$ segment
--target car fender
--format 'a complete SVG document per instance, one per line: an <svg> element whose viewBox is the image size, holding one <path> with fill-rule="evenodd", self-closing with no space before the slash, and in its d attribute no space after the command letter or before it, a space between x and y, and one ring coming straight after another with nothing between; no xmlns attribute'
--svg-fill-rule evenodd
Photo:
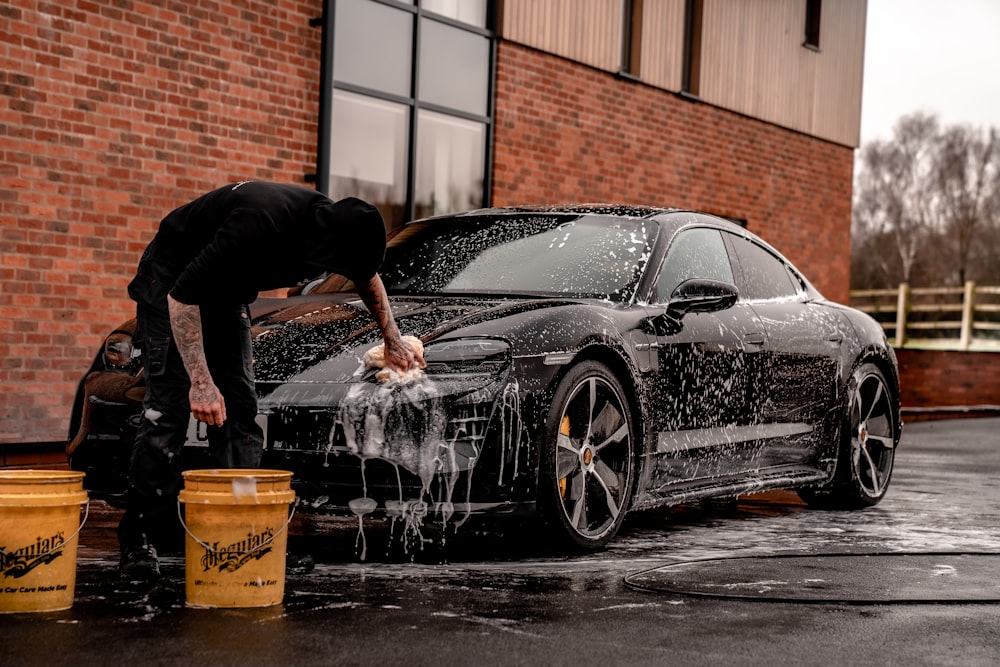
<svg viewBox="0 0 1000 667"><path fill-rule="evenodd" d="M605 313L591 309L573 309L569 315L563 307L534 313L542 319L529 323L523 322L506 333L505 337L515 345L515 375L521 383L523 418L532 447L524 453L527 462L537 477L540 472L540 457L546 421L556 387L570 368L584 360L597 360L608 366L617 376L627 394L626 398L633 407L637 441L643 449L638 453L640 462L637 478L641 478L645 451L649 448L642 424L647 423L648 405L639 380L637 353L633 344L622 332L639 326L645 314L619 312ZM547 335L541 337L528 334L540 325Z"/></svg>

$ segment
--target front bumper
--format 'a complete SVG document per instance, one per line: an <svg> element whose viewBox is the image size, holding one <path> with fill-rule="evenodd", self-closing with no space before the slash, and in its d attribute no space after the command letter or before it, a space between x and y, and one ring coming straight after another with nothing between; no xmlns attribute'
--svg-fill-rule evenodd
<svg viewBox="0 0 1000 667"><path fill-rule="evenodd" d="M266 443L263 466L294 471L293 486L307 510L344 514L374 514L388 517L424 515L449 521L470 514L516 513L534 500L516 492L523 432L518 387L508 368L501 373L491 375L458 373L428 375L425 379L402 385L383 385L367 380L342 384L288 384L261 388L267 393L260 399L260 411L266 419Z"/></svg>

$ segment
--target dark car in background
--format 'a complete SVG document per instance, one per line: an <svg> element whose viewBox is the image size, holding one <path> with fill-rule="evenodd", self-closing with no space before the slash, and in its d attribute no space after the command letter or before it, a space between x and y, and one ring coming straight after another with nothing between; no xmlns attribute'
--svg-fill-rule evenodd
<svg viewBox="0 0 1000 667"><path fill-rule="evenodd" d="M867 315L824 299L780 253L738 225L704 213L667 209L589 205L538 209L489 209L414 221L391 236L381 272L401 331L421 338L427 362L425 379L403 384L380 384L362 361L363 352L381 342L379 330L347 281L334 275L287 299L260 299L252 306L259 419L266 432L265 467L291 470L302 508L311 511L378 516L459 525L474 515L534 516L548 526L546 534L573 548L599 548L613 538L628 511L777 488L795 489L809 505L852 510L877 504L887 491L900 432L896 360L880 326ZM113 500L124 492L128 455L141 411L141 357L132 348L132 322L111 333L78 390L68 449L73 469L85 471L90 492ZM194 423L184 453L186 467L211 467L203 432Z"/></svg>

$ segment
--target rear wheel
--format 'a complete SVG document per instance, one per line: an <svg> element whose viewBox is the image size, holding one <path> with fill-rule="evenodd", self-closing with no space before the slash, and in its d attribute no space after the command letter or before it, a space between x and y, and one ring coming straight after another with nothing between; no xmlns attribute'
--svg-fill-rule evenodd
<svg viewBox="0 0 1000 667"><path fill-rule="evenodd" d="M629 505L635 481L634 424L631 408L620 383L605 365L592 361L586 361L572 368L559 384L550 407L546 425L546 441L543 450L539 494L539 503L545 522L562 545L580 549L597 549L607 544L620 528Z"/></svg>
<svg viewBox="0 0 1000 667"><path fill-rule="evenodd" d="M895 448L899 441L898 416L898 398L893 392L882 371L872 363L864 363L855 370L848 388L849 393L848 408L845 418L838 461L833 480L824 487L799 490L799 494L808 504L825 509L859 509L877 504L885 496L893 468Z"/></svg>

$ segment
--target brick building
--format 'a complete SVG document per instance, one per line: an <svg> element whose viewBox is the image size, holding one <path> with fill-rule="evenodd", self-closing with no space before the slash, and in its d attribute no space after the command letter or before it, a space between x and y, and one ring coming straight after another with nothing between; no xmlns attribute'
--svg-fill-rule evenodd
<svg viewBox="0 0 1000 667"><path fill-rule="evenodd" d="M737 219L784 251L828 297L846 300L853 155L859 136L865 0L492 0L4 0L0 10L0 225L0 446L63 441L76 383L108 330L133 314L125 289L142 250L165 212L220 184L249 178L315 186L333 197L358 194L377 203L391 227L428 213L491 205L606 201L693 207Z"/></svg>

